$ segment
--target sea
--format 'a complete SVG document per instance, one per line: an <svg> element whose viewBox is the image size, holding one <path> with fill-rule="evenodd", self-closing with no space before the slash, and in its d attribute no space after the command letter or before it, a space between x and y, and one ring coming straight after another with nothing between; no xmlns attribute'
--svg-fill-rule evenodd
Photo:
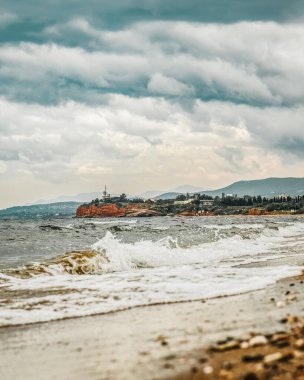
<svg viewBox="0 0 304 380"><path fill-rule="evenodd" d="M78 219L74 218L62 219L0 220L0 327L33 323L98 314L118 312L126 309L148 305L199 300L232 295L261 289L285 277L302 273L304 260L304 218L292 216L245 217L220 216L216 217L163 217L128 219Z"/></svg>

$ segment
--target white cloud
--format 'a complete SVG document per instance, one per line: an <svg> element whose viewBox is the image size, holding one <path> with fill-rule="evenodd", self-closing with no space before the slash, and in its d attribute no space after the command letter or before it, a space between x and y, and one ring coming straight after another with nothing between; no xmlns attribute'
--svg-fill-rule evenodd
<svg viewBox="0 0 304 380"><path fill-rule="evenodd" d="M304 97L304 89L301 85L304 79L304 56L301 49L304 44L304 26L300 24L278 24L270 22L244 22L227 25L190 23L182 22L154 22L135 24L121 30L113 31L94 29L86 20L76 19L62 25L51 26L44 32L58 37L57 43L45 44L23 43L16 45L3 45L0 49L1 77L21 80L48 81L50 86L58 86L59 78L67 78L82 82L85 90L86 84L107 88L114 88L118 91L128 88L134 93L146 90L165 95L195 94L203 98L222 98L270 105L301 103ZM70 30L71 37L76 31L87 38L74 47L60 45L60 38L64 38Z"/></svg>
<svg viewBox="0 0 304 380"><path fill-rule="evenodd" d="M147 87L150 92L159 94L168 95L194 95L194 88L179 81L173 78L167 77L159 73L155 73L152 77L149 82Z"/></svg>
<svg viewBox="0 0 304 380"><path fill-rule="evenodd" d="M112 191L133 193L156 187L168 188L181 183L189 182L201 186L215 187L227 184L233 180L281 175L298 175L303 165L303 159L289 159L293 153L287 146L280 149L280 141L288 136L294 141L301 141L304 137L302 122L304 118L304 107L285 109L270 107L262 109L225 102L207 102L197 101L193 108L186 110L178 103L159 98L133 98L121 95L111 95L107 103L99 106L88 106L73 102L51 107L10 102L4 99L0 101L1 119L5 127L0 137L0 157L7 167L3 184L7 185L15 181L17 171L21 173L20 182L32 183L38 199L43 197L44 183L48 183L48 192L52 189L66 193L74 193L93 190L102 186L104 182L111 184Z"/></svg>
<svg viewBox="0 0 304 380"><path fill-rule="evenodd" d="M66 24L50 26L45 32L54 42L37 44L33 43L3 44L0 48L0 79L8 91L0 100L0 162L1 186L7 195L7 202L16 200L19 195L8 188L22 187L24 199L47 198L63 193L74 193L101 188L105 182L111 185L113 192L133 193L155 188L170 188L185 182L204 187L219 187L235 180L275 176L300 176L303 170L304 112L304 56L302 52L304 41L304 26L257 22L222 25L179 22L152 22L130 25L126 29L109 31L95 28L85 20L75 19ZM28 96L31 87L42 104L45 89L58 95L52 106L30 103L13 101L15 94L26 90ZM63 99L74 99L68 81L78 83L83 101L61 101L60 94L65 90ZM68 46L68 39L76 34L82 44ZM88 95L92 87L97 94L95 102L91 104Z"/></svg>

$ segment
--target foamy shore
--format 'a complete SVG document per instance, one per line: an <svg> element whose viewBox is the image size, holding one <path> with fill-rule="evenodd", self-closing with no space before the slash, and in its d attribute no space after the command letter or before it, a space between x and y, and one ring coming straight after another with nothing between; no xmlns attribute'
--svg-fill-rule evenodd
<svg viewBox="0 0 304 380"><path fill-rule="evenodd" d="M0 377L4 380L24 380L36 378L43 379L105 379L161 379L175 377L181 379L192 378L191 371L194 367L201 368L200 359L205 354L205 349L219 339L224 339L228 336L241 337L250 332L269 333L282 330L281 320L288 315L303 315L304 301L302 276L284 279L262 290L239 295L201 301L142 307L111 314L79 318L0 329ZM296 295L295 299L289 300L285 292L291 292Z"/></svg>

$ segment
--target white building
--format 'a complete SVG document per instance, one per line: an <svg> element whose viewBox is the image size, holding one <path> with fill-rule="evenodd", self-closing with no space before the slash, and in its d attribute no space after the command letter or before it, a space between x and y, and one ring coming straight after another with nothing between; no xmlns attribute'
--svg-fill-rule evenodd
<svg viewBox="0 0 304 380"><path fill-rule="evenodd" d="M200 202L202 206L213 206L214 202L214 200L210 199L203 199L205 200L201 200L201 202Z"/></svg>
<svg viewBox="0 0 304 380"><path fill-rule="evenodd" d="M188 200L178 201L174 201L174 205L183 205L190 204L192 201L192 199L186 199Z"/></svg>

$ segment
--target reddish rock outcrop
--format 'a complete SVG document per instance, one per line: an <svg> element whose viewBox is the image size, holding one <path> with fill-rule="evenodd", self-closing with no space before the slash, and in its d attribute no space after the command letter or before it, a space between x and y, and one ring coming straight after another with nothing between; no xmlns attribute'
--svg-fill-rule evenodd
<svg viewBox="0 0 304 380"><path fill-rule="evenodd" d="M76 217L80 218L87 217L93 218L96 217L122 217L126 215L126 208L119 208L114 204L108 204L106 205L99 206L93 205L81 205L76 211Z"/></svg>
<svg viewBox="0 0 304 380"><path fill-rule="evenodd" d="M265 210L257 208L250 208L248 211L248 215L255 215L253 216L260 215L265 215L268 213Z"/></svg>
<svg viewBox="0 0 304 380"><path fill-rule="evenodd" d="M76 217L81 218L91 218L114 217L122 217L126 216L131 217L145 217L160 216L161 214L154 210L149 209L146 205L140 204L129 204L124 207L120 208L115 204L107 204L98 206L94 205L82 205L77 209L76 213Z"/></svg>

